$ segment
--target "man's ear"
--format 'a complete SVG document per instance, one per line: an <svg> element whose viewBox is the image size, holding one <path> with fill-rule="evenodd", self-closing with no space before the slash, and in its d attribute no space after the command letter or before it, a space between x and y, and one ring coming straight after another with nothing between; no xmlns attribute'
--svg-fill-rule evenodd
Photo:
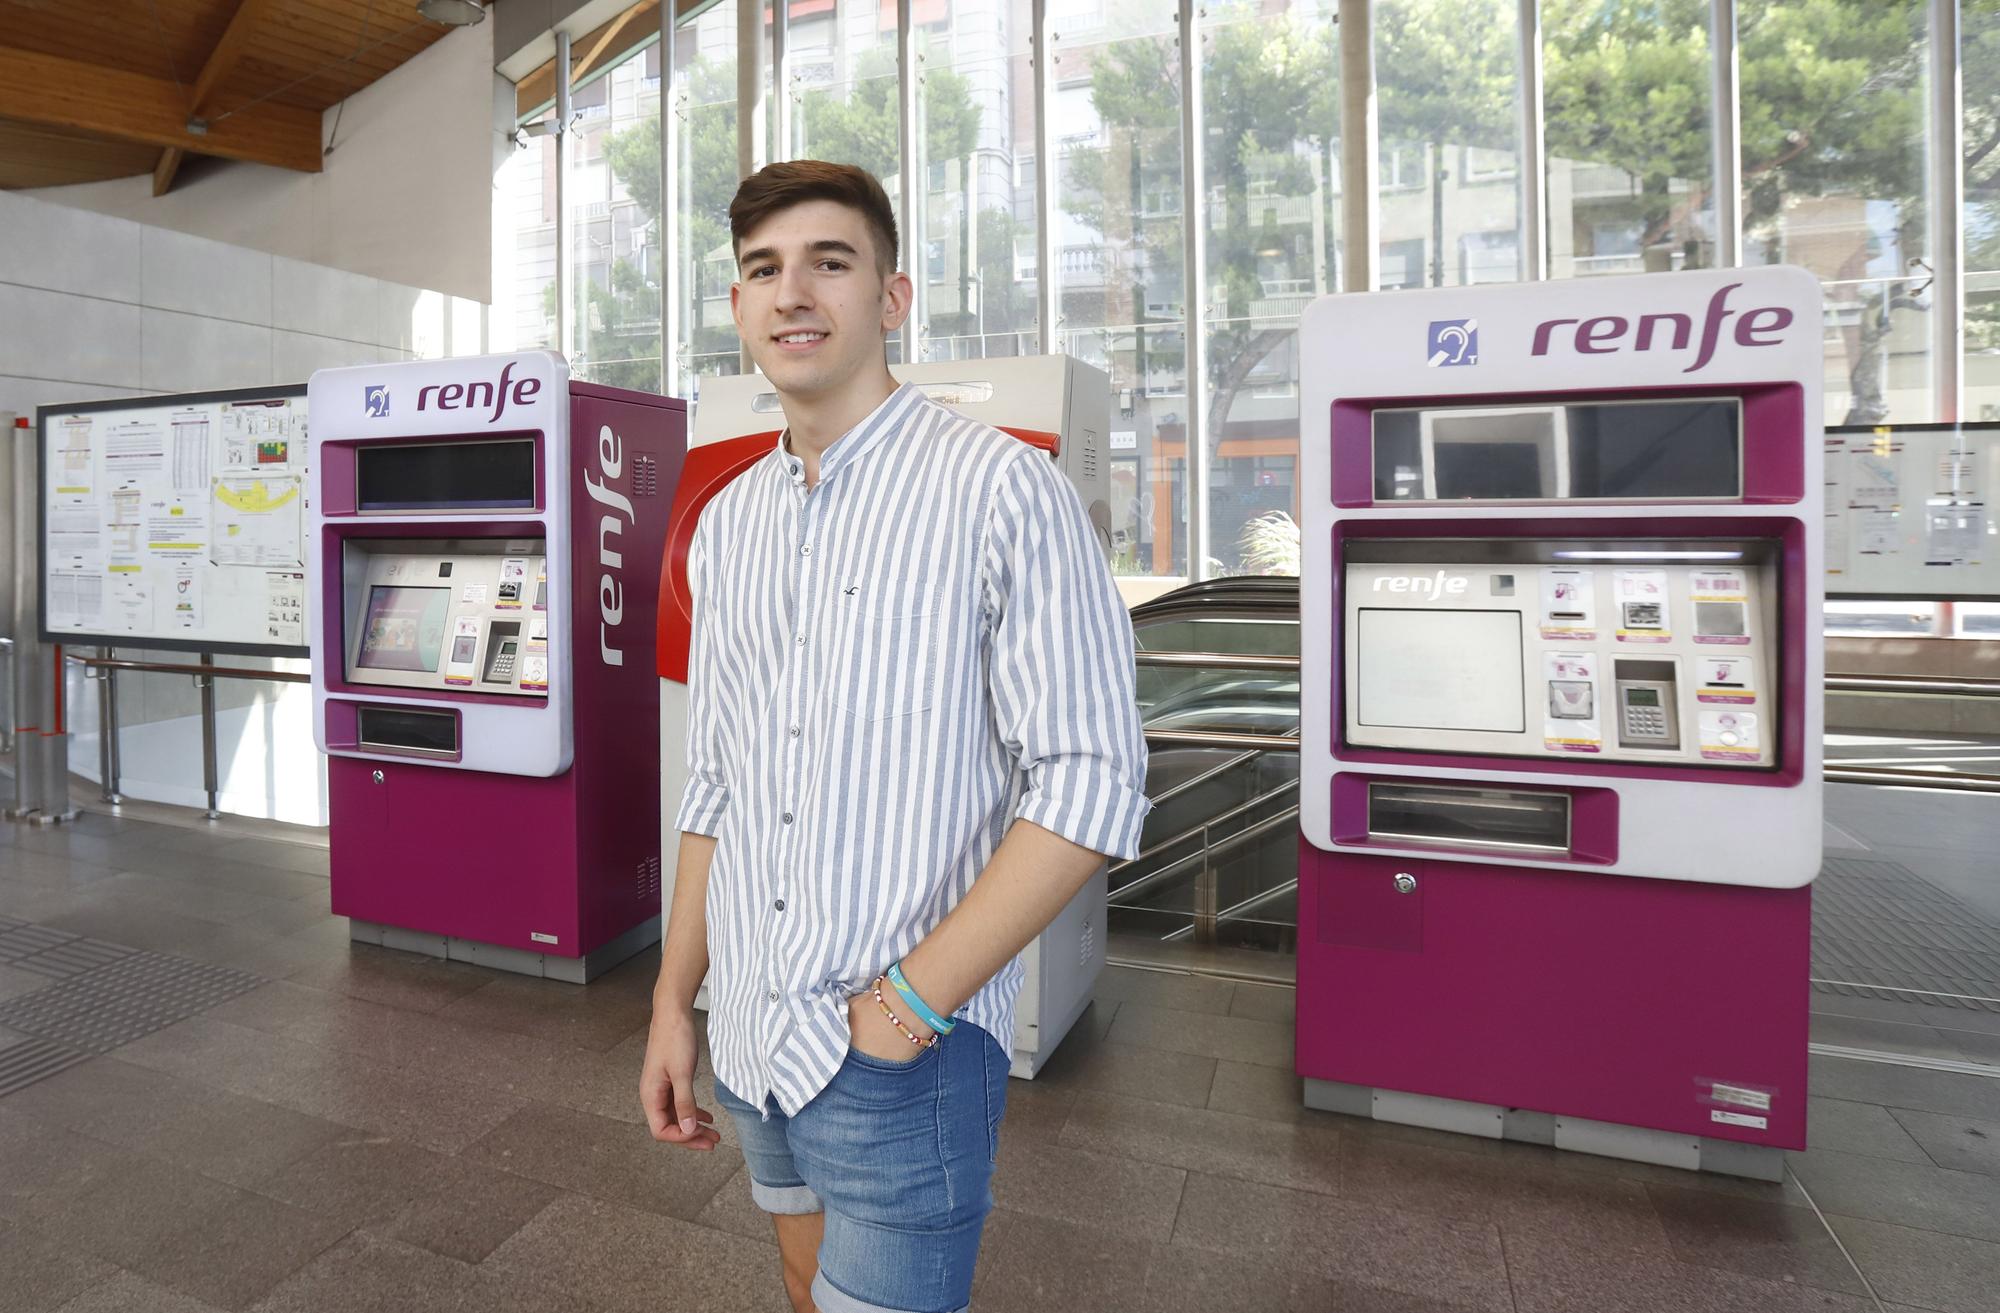
<svg viewBox="0 0 2000 1313"><path fill-rule="evenodd" d="M882 326L885 335L900 330L911 312L914 292L912 280L903 271L895 271L886 278L884 284Z"/></svg>
<svg viewBox="0 0 2000 1313"><path fill-rule="evenodd" d="M740 304L741 290L741 284L739 280L732 282L730 289L730 301L732 317L739 334L739 338L743 338L743 329Z"/></svg>

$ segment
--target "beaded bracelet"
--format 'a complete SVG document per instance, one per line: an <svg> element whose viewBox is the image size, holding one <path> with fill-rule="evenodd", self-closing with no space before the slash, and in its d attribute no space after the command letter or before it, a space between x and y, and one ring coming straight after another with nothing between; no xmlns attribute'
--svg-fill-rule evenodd
<svg viewBox="0 0 2000 1313"><path fill-rule="evenodd" d="M909 983L901 970L900 962L890 964L885 973L886 979L900 997L926 1026L939 1035L949 1034L955 1027L957 1021L942 1017L923 1000Z"/></svg>
<svg viewBox="0 0 2000 1313"><path fill-rule="evenodd" d="M878 976L870 988L877 1005L895 1028L917 1048L927 1048L936 1044L939 1037L935 1032L928 1039L918 1037L889 1006L882 992L884 977Z"/></svg>

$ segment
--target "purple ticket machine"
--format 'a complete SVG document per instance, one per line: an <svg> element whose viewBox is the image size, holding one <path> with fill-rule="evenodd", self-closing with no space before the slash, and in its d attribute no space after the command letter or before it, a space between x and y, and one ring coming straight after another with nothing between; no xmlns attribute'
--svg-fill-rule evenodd
<svg viewBox="0 0 2000 1313"><path fill-rule="evenodd" d="M1358 1115L1666 1164L1776 1179L1785 1149L1804 1147L1811 896L1822 845L1821 301L1817 281L1800 269L1769 267L1326 298L1304 314L1301 825L1297 1058L1309 1105Z"/></svg>
<svg viewBox="0 0 2000 1313"><path fill-rule="evenodd" d="M309 478L310 627L317 743L329 756L332 910L350 919L354 939L582 983L658 940L660 904L658 684L651 652L667 511L685 452L685 405L676 399L573 382L560 355L531 353L321 370L308 387L316 459Z"/></svg>

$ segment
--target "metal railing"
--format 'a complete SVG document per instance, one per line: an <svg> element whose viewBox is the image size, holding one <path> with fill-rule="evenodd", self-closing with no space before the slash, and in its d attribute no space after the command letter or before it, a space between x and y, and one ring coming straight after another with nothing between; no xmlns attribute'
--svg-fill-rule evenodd
<svg viewBox="0 0 2000 1313"><path fill-rule="evenodd" d="M201 698L200 722L207 820L219 820L219 761L214 681L221 679L279 683L309 683L310 675L303 672L258 670L250 668L215 666L212 654L201 653L197 664L117 658L111 648L103 648L96 658L70 652L64 654L67 661L85 669L86 678L99 682L99 756L101 797L109 805L119 805L123 800L119 790L121 767L119 746L120 730L116 675L121 671L186 675L194 680Z"/></svg>

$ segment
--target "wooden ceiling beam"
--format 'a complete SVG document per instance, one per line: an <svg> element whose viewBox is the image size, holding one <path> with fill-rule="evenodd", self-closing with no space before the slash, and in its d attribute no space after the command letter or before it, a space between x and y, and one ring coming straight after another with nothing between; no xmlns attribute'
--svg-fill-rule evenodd
<svg viewBox="0 0 2000 1313"><path fill-rule="evenodd" d="M172 81L108 69L73 60L0 47L0 116L35 124L95 133L121 140L267 164L303 172L321 171L320 113L266 102L254 111L212 121L206 134L195 135L186 130L189 116L184 92Z"/></svg>
<svg viewBox="0 0 2000 1313"><path fill-rule="evenodd" d="M270 7L271 0L241 0L225 31L198 74L189 97L189 116L200 119L213 103L217 87L236 67L247 47L249 37ZM162 196L170 189L186 152L180 147L168 147L162 154L154 170L152 192L154 197Z"/></svg>
<svg viewBox="0 0 2000 1313"><path fill-rule="evenodd" d="M572 81L576 83L631 50L659 27L660 0L642 0L573 44ZM529 73L517 85L517 118L555 99L555 65L553 59Z"/></svg>

